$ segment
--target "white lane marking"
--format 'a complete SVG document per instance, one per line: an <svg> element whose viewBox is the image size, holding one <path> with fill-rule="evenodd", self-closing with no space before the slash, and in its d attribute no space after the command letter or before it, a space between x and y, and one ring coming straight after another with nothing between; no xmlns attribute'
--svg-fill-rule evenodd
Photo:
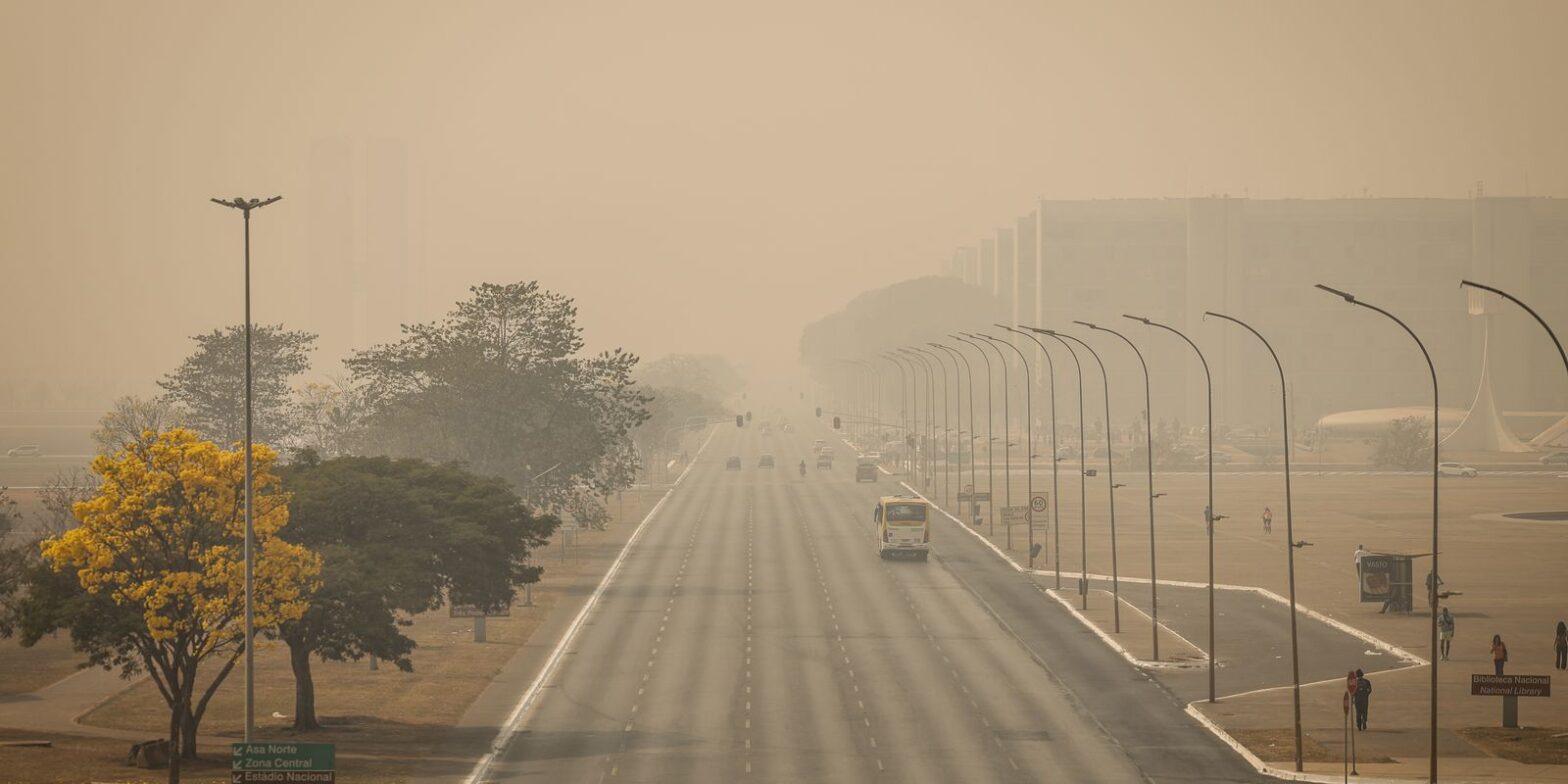
<svg viewBox="0 0 1568 784"><path fill-rule="evenodd" d="M586 619L598 603L648 525L653 520L698 461L694 459L638 525L594 591L560 639L533 682L521 696L492 741L490 749L477 761L474 768L465 779L465 784L476 784L487 776L491 767L510 744L527 712L535 702L545 682L554 675L567 648L574 642ZM700 456L710 443L717 430L716 426L711 430L696 454Z"/></svg>

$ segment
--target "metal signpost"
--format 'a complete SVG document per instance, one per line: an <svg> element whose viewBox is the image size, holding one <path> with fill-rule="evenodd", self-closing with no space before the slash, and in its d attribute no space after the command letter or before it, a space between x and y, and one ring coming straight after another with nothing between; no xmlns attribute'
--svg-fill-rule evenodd
<svg viewBox="0 0 1568 784"><path fill-rule="evenodd" d="M1001 518L1005 528L1009 533L1015 525L1024 525L1028 523L1029 517L1029 506L1015 505L1013 506L1004 506L1001 512Z"/></svg>
<svg viewBox="0 0 1568 784"><path fill-rule="evenodd" d="M231 744L231 784L335 784L335 745L318 743L251 742Z"/></svg>
<svg viewBox="0 0 1568 784"><path fill-rule="evenodd" d="M1551 676L1539 675L1511 675L1473 674L1471 681L1471 696L1502 696L1503 702L1502 728L1518 728L1518 697L1550 697Z"/></svg>
<svg viewBox="0 0 1568 784"><path fill-rule="evenodd" d="M486 618L492 617L505 618L510 617L510 602L500 608L488 611L477 605L452 602L449 606L449 618L470 618L474 620L473 632L474 636L474 642L486 642Z"/></svg>

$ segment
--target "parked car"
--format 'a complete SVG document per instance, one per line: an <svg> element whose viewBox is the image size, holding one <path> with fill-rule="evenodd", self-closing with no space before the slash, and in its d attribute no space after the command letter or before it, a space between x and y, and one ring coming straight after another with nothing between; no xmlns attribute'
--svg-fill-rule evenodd
<svg viewBox="0 0 1568 784"><path fill-rule="evenodd" d="M730 456L726 462L726 470L741 470L742 466L741 459L737 456Z"/></svg>
<svg viewBox="0 0 1568 784"><path fill-rule="evenodd" d="M1473 467L1454 462L1444 462L1438 464L1438 471L1441 476L1449 476L1474 477L1478 475L1478 471Z"/></svg>
<svg viewBox="0 0 1568 784"><path fill-rule="evenodd" d="M1213 452L1213 463L1218 464L1229 464L1231 461L1231 454L1223 452ZM1207 462L1209 453L1200 451L1194 455L1194 460L1201 462Z"/></svg>
<svg viewBox="0 0 1568 784"><path fill-rule="evenodd" d="M7 457L42 457L43 453L40 447L36 445L20 445L7 451Z"/></svg>
<svg viewBox="0 0 1568 784"><path fill-rule="evenodd" d="M1563 464L1568 464L1568 452L1557 452L1542 456L1539 461L1542 465Z"/></svg>
<svg viewBox="0 0 1568 784"><path fill-rule="evenodd" d="M774 457L770 454L765 454L760 457L758 465L759 468L774 468Z"/></svg>
<svg viewBox="0 0 1568 784"><path fill-rule="evenodd" d="M869 481L874 483L879 480L879 472L876 464L866 463L857 464L855 477L856 482Z"/></svg>

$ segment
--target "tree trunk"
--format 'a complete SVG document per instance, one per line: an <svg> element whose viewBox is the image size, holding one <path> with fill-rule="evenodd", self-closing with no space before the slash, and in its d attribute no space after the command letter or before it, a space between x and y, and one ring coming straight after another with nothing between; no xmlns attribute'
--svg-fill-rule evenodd
<svg viewBox="0 0 1568 784"><path fill-rule="evenodd" d="M176 699L170 714L168 768L168 784L179 784L180 780L182 751L181 740L188 709L187 689L184 683L175 682L174 686Z"/></svg>
<svg viewBox="0 0 1568 784"><path fill-rule="evenodd" d="M310 665L310 651L303 641L287 640L296 688L294 718L293 728L298 731L321 729L316 714L314 685Z"/></svg>
<svg viewBox="0 0 1568 784"><path fill-rule="evenodd" d="M180 756L186 759L193 760L197 759L197 735L199 724L193 713L187 710L187 715L181 729Z"/></svg>

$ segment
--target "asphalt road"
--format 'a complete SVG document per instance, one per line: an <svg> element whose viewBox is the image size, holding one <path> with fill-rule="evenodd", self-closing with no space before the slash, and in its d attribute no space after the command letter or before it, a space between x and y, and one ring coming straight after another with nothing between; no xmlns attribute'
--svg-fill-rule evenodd
<svg viewBox="0 0 1568 784"><path fill-rule="evenodd" d="M656 782L1256 781L1260 778L1182 712L1182 701L1118 657L1027 579L945 518L934 525L931 562L883 562L875 553L870 514L876 496L900 490L892 481L855 485L851 458L828 470L796 468L816 433L773 434L722 427L687 477L640 538L526 717L520 733L489 772L491 781ZM757 468L762 452L776 454L778 469ZM742 457L741 472L723 470L729 455Z"/></svg>

